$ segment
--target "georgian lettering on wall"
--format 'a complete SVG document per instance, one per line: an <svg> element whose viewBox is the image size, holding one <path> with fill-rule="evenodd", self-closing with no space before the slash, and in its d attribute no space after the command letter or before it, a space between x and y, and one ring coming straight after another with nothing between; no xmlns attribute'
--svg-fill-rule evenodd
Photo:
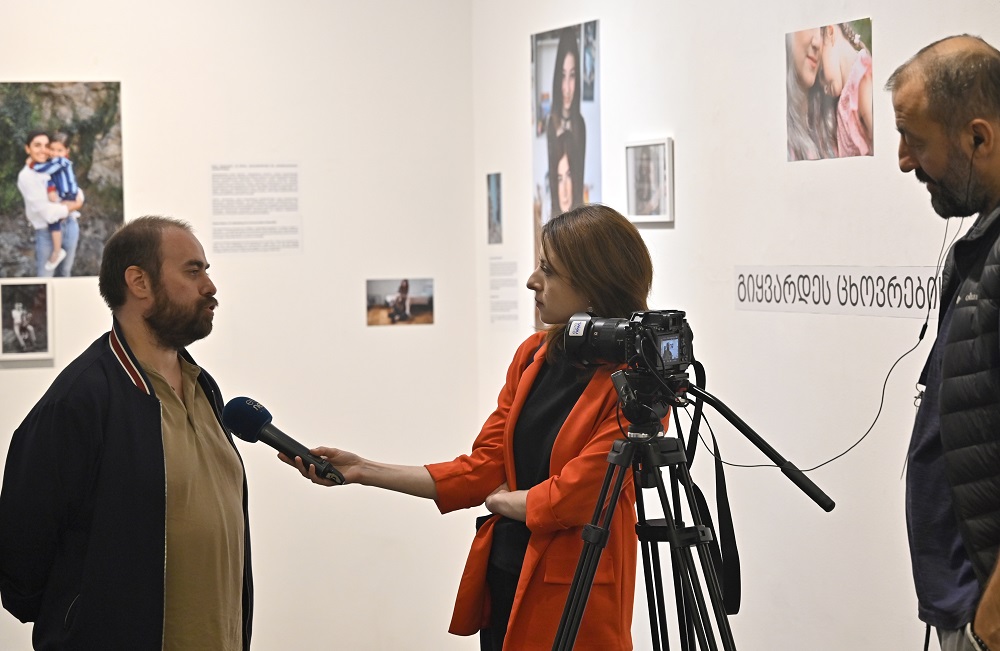
<svg viewBox="0 0 1000 651"><path fill-rule="evenodd" d="M935 267L779 266L746 266L734 268L734 291L737 310L790 312L919 318L927 317L929 311L932 318L936 318L940 291L940 280Z"/></svg>

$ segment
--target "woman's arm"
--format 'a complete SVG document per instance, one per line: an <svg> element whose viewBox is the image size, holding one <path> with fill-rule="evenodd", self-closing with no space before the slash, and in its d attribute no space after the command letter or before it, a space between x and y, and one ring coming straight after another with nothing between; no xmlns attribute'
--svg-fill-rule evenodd
<svg viewBox="0 0 1000 651"><path fill-rule="evenodd" d="M527 490L510 491L508 485L504 483L491 493L485 500L485 506L492 513L507 517L514 520L525 522L527 515Z"/></svg>
<svg viewBox="0 0 1000 651"><path fill-rule="evenodd" d="M372 486L429 499L436 499L437 494L435 484L430 474L424 466L409 466L381 463L364 459L354 453L326 447L319 447L309 450L313 455L330 462L343 474L345 482ZM306 468L300 456L293 461L284 454L278 454L281 460L297 468L302 475L316 484L333 487L333 482L317 476L315 466L311 465Z"/></svg>
<svg viewBox="0 0 1000 651"><path fill-rule="evenodd" d="M873 145L873 126L872 103L872 74L870 70L863 76L859 86L858 107L860 120L864 128L867 141L870 147Z"/></svg>
<svg viewBox="0 0 1000 651"><path fill-rule="evenodd" d="M53 203L49 201L46 177L36 172L29 170L21 172L18 177L17 187L22 195L25 206L25 211L29 218L40 219L50 224L66 218L73 208L63 203Z"/></svg>
<svg viewBox="0 0 1000 651"><path fill-rule="evenodd" d="M617 413L618 399L607 370L603 368L597 371L564 424L552 450L550 463L556 474L527 491L527 526L534 533L545 533L587 524L592 518L598 496L609 467L608 456L616 441L627 437ZM619 502L630 499L633 490L631 473L627 473ZM669 413L662 422L665 432L669 424Z"/></svg>
<svg viewBox="0 0 1000 651"><path fill-rule="evenodd" d="M81 209L84 204L85 200L82 190L79 189L74 200L62 200L62 205L66 206L69 212L78 211Z"/></svg>

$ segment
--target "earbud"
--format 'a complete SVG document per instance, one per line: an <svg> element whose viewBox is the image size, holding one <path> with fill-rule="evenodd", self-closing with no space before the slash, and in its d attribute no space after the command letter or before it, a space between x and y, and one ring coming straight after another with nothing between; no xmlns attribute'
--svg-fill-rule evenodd
<svg viewBox="0 0 1000 651"><path fill-rule="evenodd" d="M975 135L973 139L974 149L983 144L984 140L983 136L979 135Z"/></svg>

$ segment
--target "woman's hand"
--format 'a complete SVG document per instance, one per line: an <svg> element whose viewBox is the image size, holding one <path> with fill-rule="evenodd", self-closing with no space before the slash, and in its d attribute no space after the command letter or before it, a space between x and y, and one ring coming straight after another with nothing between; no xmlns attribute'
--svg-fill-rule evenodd
<svg viewBox="0 0 1000 651"><path fill-rule="evenodd" d="M522 522L526 522L526 500L527 490L510 491L507 483L503 483L486 498L485 505L489 512Z"/></svg>
<svg viewBox="0 0 1000 651"><path fill-rule="evenodd" d="M69 212L78 211L83 207L84 203L84 197L82 191L78 191L76 197L72 200L63 200L61 203L66 206L66 207Z"/></svg>
<svg viewBox="0 0 1000 651"><path fill-rule="evenodd" d="M345 484L353 483L371 486L431 499L436 499L436 486L428 470L423 466L409 466L381 463L365 459L353 453L328 447L318 447L310 450L311 454L332 464L343 474ZM278 454L280 459L299 470L300 474L316 484L324 486L334 486L336 483L318 476L314 465L306 467L300 456L293 460L283 454Z"/></svg>
<svg viewBox="0 0 1000 651"><path fill-rule="evenodd" d="M344 484L358 482L360 478L360 469L364 460L354 453L326 447L318 447L310 450L311 455L330 462L344 475ZM316 484L326 486L338 485L334 482L318 476L314 465L310 464L307 469L301 457L297 457L293 460L284 454L279 452L278 457L284 462L296 468L302 475Z"/></svg>

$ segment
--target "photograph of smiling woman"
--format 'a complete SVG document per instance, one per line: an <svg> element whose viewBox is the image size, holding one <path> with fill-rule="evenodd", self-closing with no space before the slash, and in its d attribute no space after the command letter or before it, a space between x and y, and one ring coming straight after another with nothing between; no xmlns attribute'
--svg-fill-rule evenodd
<svg viewBox="0 0 1000 651"><path fill-rule="evenodd" d="M601 180L600 104L599 26L596 20L535 34L531 38L532 108L532 172L534 229L536 237L535 247L537 252L537 238L543 225L566 210L587 203L599 203L602 199ZM566 170L572 174L573 191L570 203L560 202L560 160L563 168L563 192L568 188Z"/></svg>
<svg viewBox="0 0 1000 651"><path fill-rule="evenodd" d="M785 37L786 53L787 160L796 161L873 155L871 19L867 18L787 33Z"/></svg>

